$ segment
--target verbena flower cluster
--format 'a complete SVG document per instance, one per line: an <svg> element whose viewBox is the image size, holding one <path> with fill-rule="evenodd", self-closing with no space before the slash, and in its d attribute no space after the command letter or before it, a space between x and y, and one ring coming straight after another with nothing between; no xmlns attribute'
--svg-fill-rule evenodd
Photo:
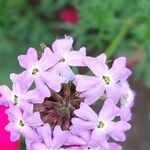
<svg viewBox="0 0 150 150"><path fill-rule="evenodd" d="M72 37L67 36L64 38L55 40L51 47L44 47L43 53L39 54L37 52L34 48L29 48L27 54L18 56L19 63L23 70L22 74L15 74L13 73L9 76L13 84L11 89L4 85L0 86L0 101L1 105L8 106L7 112L9 122L5 129L10 132L10 140L15 141L22 137L25 137L26 147L27 150L61 150L65 149L70 150L121 150L122 148L118 143L126 140L125 131L129 130L131 126L128 122L131 118L131 108L134 102L134 93L130 88L127 79L131 74L131 72L126 66L126 58L122 57L117 58L108 68L109 63L106 59L106 55L102 54L94 58L86 55L86 49L83 47L77 51L72 49L73 41ZM84 74L88 71L91 74Z"/></svg>

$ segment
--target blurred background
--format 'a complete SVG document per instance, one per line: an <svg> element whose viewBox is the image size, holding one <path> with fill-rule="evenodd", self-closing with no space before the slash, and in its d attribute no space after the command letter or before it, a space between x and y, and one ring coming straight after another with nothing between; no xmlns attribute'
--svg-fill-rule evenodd
<svg viewBox="0 0 150 150"><path fill-rule="evenodd" d="M74 37L74 49L77 49L84 45L87 49L87 53L94 56L104 52L108 55L108 59L112 60L116 57L123 55L127 57L128 62L127 65L133 71L133 75L130 79L132 89L136 90L136 101L133 110L132 129L127 134L127 141L123 144L124 150L150 150L150 0L113 0L115 1L107 0L65 0L0 0L0 84L6 84L10 86L11 84L9 77L9 73L18 73L21 71L17 61L17 56L25 52L31 46L40 50L40 43L45 43L49 47L56 38L63 38L65 34ZM23 144L20 149L25 150Z"/></svg>

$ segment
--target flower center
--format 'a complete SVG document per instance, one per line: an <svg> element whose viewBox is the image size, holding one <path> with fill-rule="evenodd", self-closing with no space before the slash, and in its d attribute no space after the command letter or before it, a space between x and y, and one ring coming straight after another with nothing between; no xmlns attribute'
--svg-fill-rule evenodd
<svg viewBox="0 0 150 150"><path fill-rule="evenodd" d="M17 127L21 130L24 128L25 124L23 120L19 120L18 122L17 120Z"/></svg>
<svg viewBox="0 0 150 150"><path fill-rule="evenodd" d="M14 105L17 105L19 102L19 97L16 95L14 95L13 100Z"/></svg>
<svg viewBox="0 0 150 150"><path fill-rule="evenodd" d="M112 84L114 81L113 77L109 74L105 74L107 75L102 76L102 81L104 84L104 85L108 86Z"/></svg>
<svg viewBox="0 0 150 150"><path fill-rule="evenodd" d="M36 68L35 67L32 71L32 75L37 75L39 72L40 71Z"/></svg>
<svg viewBox="0 0 150 150"><path fill-rule="evenodd" d="M65 117L68 113L69 115L70 111L69 108L64 106L60 106L59 108L58 106L57 112L58 110L58 115L62 117Z"/></svg>
<svg viewBox="0 0 150 150"><path fill-rule="evenodd" d="M23 127L24 125L23 121L21 119L19 122L19 125Z"/></svg>
<svg viewBox="0 0 150 150"><path fill-rule="evenodd" d="M103 80L106 85L109 85L110 83L110 78L107 76L103 76Z"/></svg>
<svg viewBox="0 0 150 150"><path fill-rule="evenodd" d="M100 121L97 123L97 128L104 128L105 125L104 122Z"/></svg>
<svg viewBox="0 0 150 150"><path fill-rule="evenodd" d="M39 104L34 104L34 112L36 111L40 112L40 114L41 118L44 123L48 123L52 126L60 125L63 130L68 130L71 124L71 120L73 116L74 118L74 110L78 109L80 106L81 101L83 101L83 98L80 98L78 92L76 92L75 87L72 83L71 88L67 84L63 84L62 87L61 91L59 93L55 93L57 92L51 90L51 97L45 98L43 103L42 104L38 103Z"/></svg>

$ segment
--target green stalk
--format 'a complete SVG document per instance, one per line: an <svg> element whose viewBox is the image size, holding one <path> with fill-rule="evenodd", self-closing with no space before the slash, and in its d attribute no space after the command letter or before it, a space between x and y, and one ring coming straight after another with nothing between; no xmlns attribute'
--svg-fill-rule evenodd
<svg viewBox="0 0 150 150"><path fill-rule="evenodd" d="M107 56L107 58L109 58L116 52L117 48L125 36L131 28L135 23L135 18L131 20L128 20L123 24L121 29L114 39L112 41L109 46L106 50L105 52Z"/></svg>

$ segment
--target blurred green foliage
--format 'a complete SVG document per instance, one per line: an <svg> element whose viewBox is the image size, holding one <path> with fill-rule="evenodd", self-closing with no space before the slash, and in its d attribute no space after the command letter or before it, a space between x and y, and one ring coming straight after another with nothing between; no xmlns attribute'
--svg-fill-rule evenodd
<svg viewBox="0 0 150 150"><path fill-rule="evenodd" d="M78 39L81 43L85 42L90 43L91 49L100 47L103 49L109 48L110 44L113 42L116 37L122 30L126 30L124 37L123 38L125 39L119 39L117 40L122 40L120 45L119 43L120 48L125 46L126 48L131 46L132 45L139 44L144 46L145 47L150 48L149 44L150 42L150 27L149 29L150 23L150 1L148 0L115 0L117 1L104 0L98 1L100 0L76 0L75 2L79 12L80 18L81 18L79 24L75 28L75 34L77 35Z"/></svg>

